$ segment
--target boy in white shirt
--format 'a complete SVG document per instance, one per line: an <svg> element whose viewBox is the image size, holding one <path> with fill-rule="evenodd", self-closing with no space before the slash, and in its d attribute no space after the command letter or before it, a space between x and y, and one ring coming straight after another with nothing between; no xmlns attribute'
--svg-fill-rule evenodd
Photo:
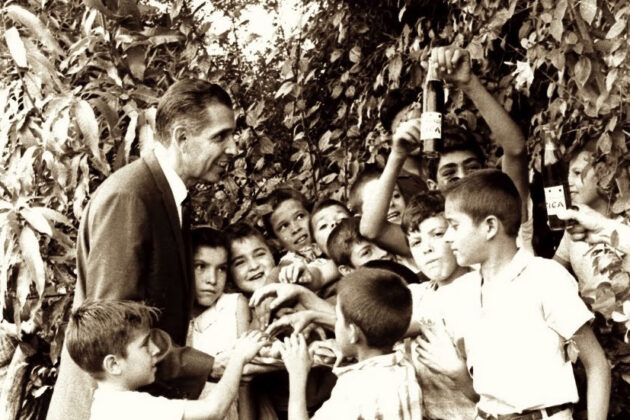
<svg viewBox="0 0 630 420"><path fill-rule="evenodd" d="M145 418L160 420L222 419L237 394L243 366L253 358L265 342L260 332L249 332L237 340L222 378L212 392L204 400L170 400L163 397L156 397L136 390L155 381L160 351L152 339L151 325L157 310L137 302L108 300L84 303L72 313L66 335L66 340L69 354L78 366L92 376L97 381L97 388L94 393L91 410L91 420L134 420Z"/></svg>
<svg viewBox="0 0 630 420"><path fill-rule="evenodd" d="M480 399L477 405L478 419L572 419L571 405L579 399L566 346L575 346L587 375L587 403L589 420L606 419L610 389L610 368L603 351L588 323L593 317L579 296L575 279L558 263L518 250L515 241L519 227L521 202L516 188L508 176L496 170L479 170L449 186L445 192L445 216L449 223L445 236L460 266L480 265L480 270L467 273L457 281L471 278L479 283L480 291L469 329L464 335L468 368L472 375L472 384Z"/></svg>

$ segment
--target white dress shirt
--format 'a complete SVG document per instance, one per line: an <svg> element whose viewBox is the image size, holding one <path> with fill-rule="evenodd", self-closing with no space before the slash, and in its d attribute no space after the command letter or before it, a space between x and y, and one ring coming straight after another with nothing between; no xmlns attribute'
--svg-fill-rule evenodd
<svg viewBox="0 0 630 420"><path fill-rule="evenodd" d="M175 202L181 228L182 222L182 204L188 195L188 191L183 181L175 171L169 164L168 152L164 146L160 143L156 142L154 148L154 153L161 168L167 180Z"/></svg>

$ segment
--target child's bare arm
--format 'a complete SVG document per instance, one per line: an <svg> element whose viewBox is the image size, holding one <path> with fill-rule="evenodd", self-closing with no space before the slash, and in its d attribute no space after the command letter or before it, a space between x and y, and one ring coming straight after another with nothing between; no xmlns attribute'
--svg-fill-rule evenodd
<svg viewBox="0 0 630 420"><path fill-rule="evenodd" d="M339 273L336 265L332 260L320 258L315 261L308 263L301 261L297 261L282 267L279 274L278 279L281 283L298 283L311 290L316 291L320 289L330 282L339 278Z"/></svg>
<svg viewBox="0 0 630 420"><path fill-rule="evenodd" d="M527 161L525 138L518 125L514 122L506 111L486 89L478 78L471 70L470 54L464 49L451 46L449 47L439 47L432 50L430 65L437 65L439 76L445 80L455 83L473 102L491 130L498 144L503 150L502 171L509 175L516 186L523 203L523 215L527 213L526 201L528 194Z"/></svg>
<svg viewBox="0 0 630 420"><path fill-rule="evenodd" d="M579 358L583 364L586 372L587 380L587 411L589 420L605 420L607 417L610 395L611 383L611 377L610 366L603 350L589 325L585 324L576 332L572 338L578 350Z"/></svg>
<svg viewBox="0 0 630 420"><path fill-rule="evenodd" d="M411 150L418 147L420 139L419 120L412 120L401 123L392 137L392 148L385 167L376 184L376 190L364 199L360 224L360 233L367 238L374 241L381 246L400 255L407 256L411 255L405 236L400 226L387 221L387 214L399 173Z"/></svg>
<svg viewBox="0 0 630 420"><path fill-rule="evenodd" d="M288 413L288 420L305 420L309 419L306 404L306 383L311 364L311 361L307 346L303 335L299 334L285 338L284 345L281 350L281 354L287 370L289 374L289 385L290 391Z"/></svg>
<svg viewBox="0 0 630 420"><path fill-rule="evenodd" d="M184 420L194 420L223 419L226 413L237 394L242 373L243 366L253 358L265 343L265 339L260 331L250 331L237 340L224 373L217 385L205 399L201 400L184 402Z"/></svg>

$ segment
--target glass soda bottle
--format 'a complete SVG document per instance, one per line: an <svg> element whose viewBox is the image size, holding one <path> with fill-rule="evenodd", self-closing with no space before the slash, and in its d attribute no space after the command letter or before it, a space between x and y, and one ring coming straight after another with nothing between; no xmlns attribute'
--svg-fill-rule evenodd
<svg viewBox="0 0 630 420"><path fill-rule="evenodd" d="M423 151L425 154L434 155L438 152L442 137L442 124L445 98L443 82L437 78L434 66L430 65L427 73L423 90L423 105L421 117L421 139L423 146Z"/></svg>
<svg viewBox="0 0 630 420"><path fill-rule="evenodd" d="M563 230L569 225L566 221L562 220L557 217L558 210L570 208L572 206L568 184L568 169L566 163L561 157L558 149L550 135L545 136L541 165L544 192L547 214L547 222L551 230Z"/></svg>

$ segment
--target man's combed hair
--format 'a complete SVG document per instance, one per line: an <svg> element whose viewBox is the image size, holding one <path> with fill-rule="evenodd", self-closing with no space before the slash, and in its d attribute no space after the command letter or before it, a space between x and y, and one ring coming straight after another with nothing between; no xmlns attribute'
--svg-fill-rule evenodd
<svg viewBox="0 0 630 420"><path fill-rule="evenodd" d="M202 246L213 248L222 248L227 250L227 243L226 236L224 233L206 225L202 225L200 226L195 226L192 230L191 234L193 251Z"/></svg>
<svg viewBox="0 0 630 420"><path fill-rule="evenodd" d="M428 191L414 195L409 202L405 209L403 216L401 225L402 229L406 235L418 230L421 223L426 219L440 215L444 212L444 196L438 191Z"/></svg>
<svg viewBox="0 0 630 420"><path fill-rule="evenodd" d="M302 204L302 205L308 212L308 201L301 192L292 188L280 187L272 191L264 200L265 205L272 210L264 214L262 218L267 234L271 237L275 236L271 222L271 216L278 206L288 200L295 200Z"/></svg>
<svg viewBox="0 0 630 420"><path fill-rule="evenodd" d="M102 377L104 357L111 354L126 357L126 348L138 331L149 329L158 316L158 310L141 303L132 301L110 300L103 301L87 301L72 312L66 332L66 345L69 353L74 362L82 369L96 378Z"/></svg>
<svg viewBox="0 0 630 420"><path fill-rule="evenodd" d="M170 142L170 131L173 124L177 122L183 122L188 129L194 134L198 134L208 123L207 107L213 104L222 104L232 109L232 101L228 93L220 86L203 80L195 79L185 79L172 84L159 101L156 116L156 139L167 146Z"/></svg>
<svg viewBox="0 0 630 420"><path fill-rule="evenodd" d="M358 217L350 217L340 221L331 232L327 241L326 246L329 256L337 266L345 265L352 267L351 256L352 250L355 245L360 243L366 239L360 234L359 226L360 220Z"/></svg>
<svg viewBox="0 0 630 420"><path fill-rule="evenodd" d="M409 326L412 313L412 300L411 293L403 279L392 271L370 268L360 268L340 279L338 289L338 301L345 320L355 325L363 332L368 346L375 348L387 348L392 346L403 337Z"/></svg>
<svg viewBox="0 0 630 420"><path fill-rule="evenodd" d="M517 189L508 175L496 169L481 169L447 186L444 192L446 199L455 201L459 210L468 215L476 225L489 216L496 216L502 224L507 235L511 237L517 236L521 221L521 200Z"/></svg>
<svg viewBox="0 0 630 420"><path fill-rule="evenodd" d="M348 207L355 213L361 213L363 202L362 191L365 185L369 182L380 177L382 170L375 165L366 165L364 169L358 175L356 179L351 186L349 193Z"/></svg>

